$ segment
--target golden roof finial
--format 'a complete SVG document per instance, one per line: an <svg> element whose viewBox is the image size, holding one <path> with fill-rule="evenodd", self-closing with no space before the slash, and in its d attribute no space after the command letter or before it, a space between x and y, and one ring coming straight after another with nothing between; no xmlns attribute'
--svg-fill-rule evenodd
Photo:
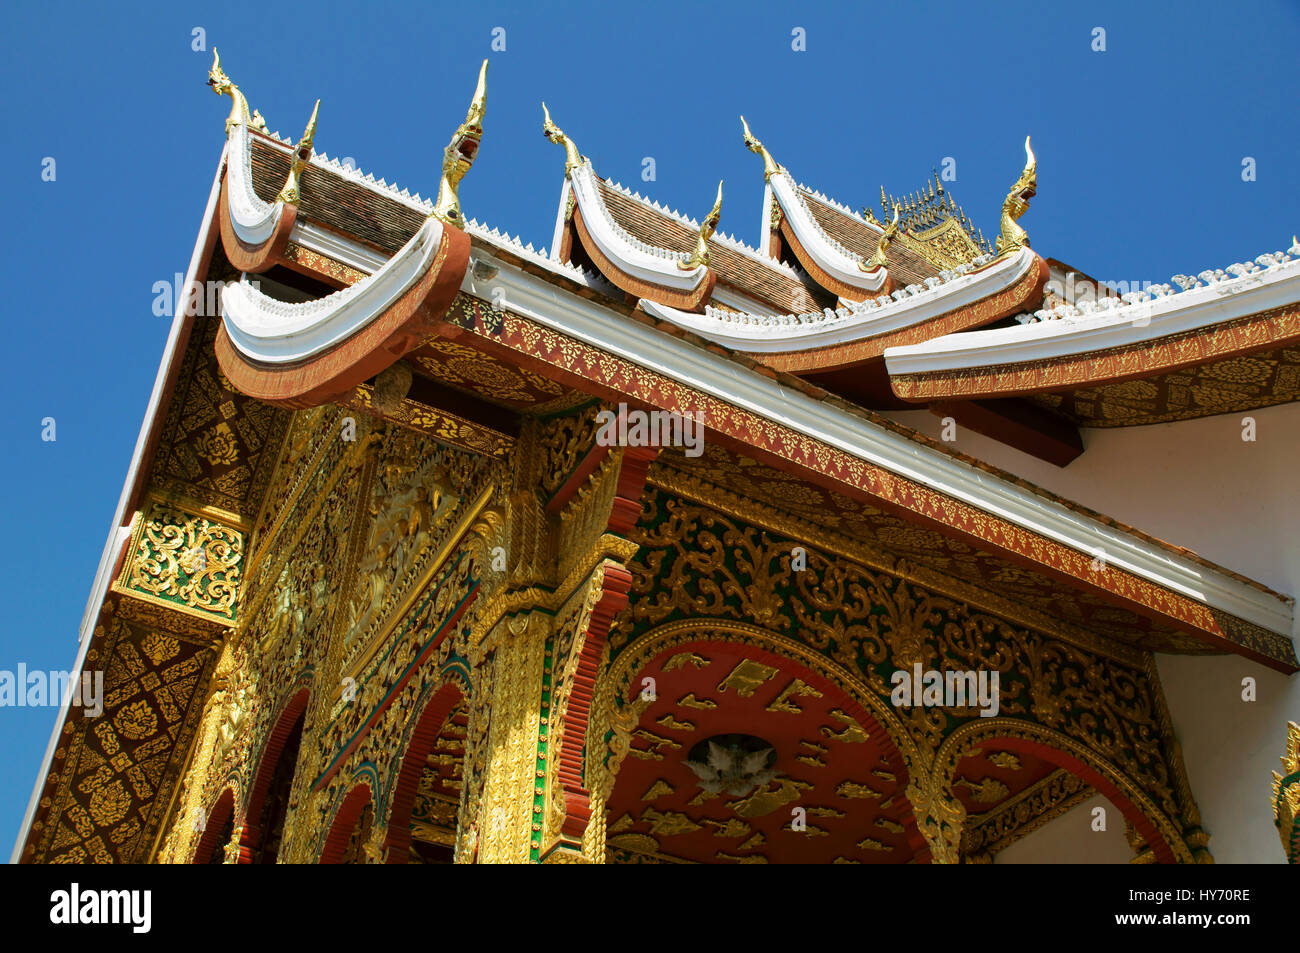
<svg viewBox="0 0 1300 953"><path fill-rule="evenodd" d="M868 261L859 263L859 269L868 272L887 266L887 260L886 251L899 231L900 209L899 203L895 203L893 207L893 219L879 238L876 252Z"/></svg>
<svg viewBox="0 0 1300 953"><path fill-rule="evenodd" d="M265 134L269 134L264 120L256 110L250 110L247 99L222 68L217 48L213 47L214 59L209 74L208 84L217 95L229 95L233 102L231 111L226 121L225 130L228 137L232 127L241 124L247 124Z"/></svg>
<svg viewBox="0 0 1300 953"><path fill-rule="evenodd" d="M772 175L786 171L783 166L776 162L770 153L758 139L754 137L745 119L742 114L741 119L744 135L744 143L750 151L761 156L764 163L764 173L765 181L770 179Z"/></svg>
<svg viewBox="0 0 1300 953"><path fill-rule="evenodd" d="M464 223L458 192L460 182L470 169L475 159L483 134L482 124L486 107L486 75L489 61L485 58L481 66L475 91L465 118L453 134L445 149L438 195L431 216L456 227L463 228Z"/></svg>
<svg viewBox="0 0 1300 953"><path fill-rule="evenodd" d="M565 150L566 155L565 172L566 178L570 176L572 170L584 164L586 160L579 152L575 144L552 120L545 102L543 102L544 120L543 133L550 142L562 146Z"/></svg>
<svg viewBox="0 0 1300 953"><path fill-rule="evenodd" d="M1002 206L1001 231L996 243L996 250L999 255L1010 253L1029 245L1028 235L1016 222L1029 209L1029 201L1036 193L1036 159L1030 145L1030 136L1025 137L1026 164L1020 176L1011 188Z"/></svg>
<svg viewBox="0 0 1300 953"><path fill-rule="evenodd" d="M277 197L277 201L287 204L297 205L300 200L300 177L302 169L311 156L316 129L320 101L318 97L310 118L303 134L294 150L291 166L284 185Z"/></svg>
<svg viewBox="0 0 1300 953"><path fill-rule="evenodd" d="M678 267L685 271L693 270L698 267L708 265L709 259L708 240L714 233L720 218L720 214L723 195L723 180L719 180L714 206L701 222L695 250L689 258L678 263Z"/></svg>

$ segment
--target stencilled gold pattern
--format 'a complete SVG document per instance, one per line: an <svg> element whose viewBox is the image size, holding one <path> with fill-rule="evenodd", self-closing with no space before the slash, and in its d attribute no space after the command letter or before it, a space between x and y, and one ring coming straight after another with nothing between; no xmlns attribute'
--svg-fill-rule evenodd
<svg viewBox="0 0 1300 953"><path fill-rule="evenodd" d="M87 661L87 670L104 672L104 711L95 719L78 714L67 722L54 757L60 772L59 785L39 801L27 858L38 857L49 863L138 863L146 861L152 842L166 821L167 799L181 769L184 755L197 727L202 707L201 687L210 676L215 658L205 647L146 630L111 616L99 628Z"/></svg>
<svg viewBox="0 0 1300 953"><path fill-rule="evenodd" d="M1061 392L1029 395L1028 400L1061 414L1083 427L1115 427L1138 426L1230 413L1239 413L1300 399L1300 347L1290 346L1245 356L1231 357L1182 369L1158 376Z"/></svg>

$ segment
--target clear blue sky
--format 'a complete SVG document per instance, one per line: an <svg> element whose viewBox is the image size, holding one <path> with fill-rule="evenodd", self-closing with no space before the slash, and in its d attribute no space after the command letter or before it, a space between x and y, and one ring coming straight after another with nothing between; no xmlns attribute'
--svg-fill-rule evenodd
<svg viewBox="0 0 1300 953"><path fill-rule="evenodd" d="M741 146L739 113L796 178L854 207L877 202L881 183L896 194L918 188L946 156L957 160L952 193L991 238L1001 201L1023 165L1022 138L1031 132L1038 158L1039 192L1023 222L1038 252L1065 260L1102 280L1159 281L1286 247L1300 224L1300 134L1296 131L1300 0L1218 3L764 3L507 4L267 3L66 4L7 1L0 13L0 81L5 109L0 165L5 321L1 539L5 548L0 669L69 668L75 660L78 627L164 345L169 320L152 315L152 284L186 268L221 146L228 105L204 86L214 43L226 68L273 128L296 139L317 96L322 98L317 148L424 195L435 190L442 148L464 114L481 58L491 56L486 132L480 156L460 191L466 213L539 245L550 243L564 154L541 137L540 99L603 173L696 217L709 209L718 177L727 181L722 228L756 245L763 185L760 163ZM55 709L0 709L0 842L13 843L55 718ZM57 419L57 442L41 441L41 418ZM645 156L655 157L657 181L640 181ZM1257 181L1242 182L1242 158L1255 158ZM208 52L191 50L194 27L205 28ZM506 51L490 51L494 27L505 28ZM46 156L57 162L55 182L40 180ZM806 30L806 52L791 50L794 28ZM1095 27L1106 30L1106 52L1091 50Z"/></svg>

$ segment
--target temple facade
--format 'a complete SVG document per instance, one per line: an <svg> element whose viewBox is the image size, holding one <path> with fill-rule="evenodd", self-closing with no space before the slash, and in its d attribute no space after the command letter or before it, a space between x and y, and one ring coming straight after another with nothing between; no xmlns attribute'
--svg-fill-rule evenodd
<svg viewBox="0 0 1300 953"><path fill-rule="evenodd" d="M683 863L1295 862L1300 855L1300 716L1293 593L1300 587L1300 518L1293 503L1300 392L1300 243L1149 288L1111 289L1030 245L1037 168L1031 140L1007 144L1009 184L996 234L987 239L937 177L857 211L802 183L776 159L782 130L736 129L765 185L759 241L752 246L719 231L725 193L696 221L601 177L562 128L561 103L539 115L560 194L550 251L522 244L462 212L457 189L483 143L488 63L446 151L434 200L413 195L315 151L316 111L297 142L272 134L215 56L208 84L231 102L222 150L163 361L85 615L76 671L104 673L104 710L95 717L71 702L61 714L13 858L36 863Z"/></svg>

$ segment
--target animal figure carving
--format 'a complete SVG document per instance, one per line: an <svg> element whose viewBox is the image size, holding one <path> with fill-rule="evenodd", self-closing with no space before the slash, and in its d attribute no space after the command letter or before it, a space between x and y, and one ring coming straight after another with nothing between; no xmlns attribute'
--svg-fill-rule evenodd
<svg viewBox="0 0 1300 953"><path fill-rule="evenodd" d="M227 136L235 125L246 124L265 134L269 134L266 123L259 112L251 110L245 96L222 69L218 51L214 46L214 60L209 75L208 84L217 95L229 95L233 101L232 109L226 121L225 128Z"/></svg>
<svg viewBox="0 0 1300 953"><path fill-rule="evenodd" d="M1025 147L1027 159L1026 165L1020 176L1009 192L1002 206L1001 232L996 244L996 251L1000 255L1015 251L1030 244L1026 233L1016 222L1029 209L1029 201L1036 193L1036 160L1030 145L1030 137L1026 136Z"/></svg>

